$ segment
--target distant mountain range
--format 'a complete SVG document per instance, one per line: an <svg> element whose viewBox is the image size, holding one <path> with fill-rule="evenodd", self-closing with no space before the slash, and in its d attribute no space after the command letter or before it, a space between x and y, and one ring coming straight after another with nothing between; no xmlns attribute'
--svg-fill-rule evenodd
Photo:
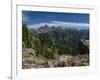
<svg viewBox="0 0 100 80"><path fill-rule="evenodd" d="M67 30L71 30L72 31L77 30L75 31L80 31L84 32L85 31L89 31L89 29L87 28L78 27L72 28L74 27L69 27L65 28L61 26L53 26L51 27L47 25L45 25L38 28L39 29L32 28L28 29L34 34L35 33L47 33L56 31L57 32L63 32Z"/></svg>
<svg viewBox="0 0 100 80"><path fill-rule="evenodd" d="M64 29L67 28L72 29L76 29L80 30L85 29L89 29L89 24L81 23L69 23L65 22L67 23L62 23L60 24L56 22L56 24L54 24L54 25L49 23L45 24L40 23L42 24L32 25L29 27L32 28L37 29L41 27L48 26L50 28L54 27L58 27L58 26Z"/></svg>

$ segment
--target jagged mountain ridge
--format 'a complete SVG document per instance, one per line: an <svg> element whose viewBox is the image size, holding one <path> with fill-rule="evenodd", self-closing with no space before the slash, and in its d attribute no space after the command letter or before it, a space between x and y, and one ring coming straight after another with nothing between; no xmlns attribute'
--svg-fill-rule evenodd
<svg viewBox="0 0 100 80"><path fill-rule="evenodd" d="M77 30L77 29L63 28L61 26L55 27L55 26L49 27L48 25L45 25L38 28L38 29L34 29L34 28L29 29L31 33L32 32L32 33L34 35L34 34L48 34L49 37L54 35L56 32L58 35L57 35L59 37L59 35L63 34L63 36L65 36L65 37L72 37L72 35L75 36L75 37L78 36L78 38L80 38L80 39L86 39L86 40L89 40L89 30L88 29L87 30L82 29L82 30ZM66 36L66 35L68 35ZM68 36L69 35L69 36Z"/></svg>

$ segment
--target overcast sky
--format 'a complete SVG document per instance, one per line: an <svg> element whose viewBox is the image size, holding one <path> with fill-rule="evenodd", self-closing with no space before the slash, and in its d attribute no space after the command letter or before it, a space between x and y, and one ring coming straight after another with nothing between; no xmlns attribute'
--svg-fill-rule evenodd
<svg viewBox="0 0 100 80"><path fill-rule="evenodd" d="M61 26L65 28L67 28L68 26L68 28L72 27L73 28L88 29L89 27L89 14L77 13L62 13L58 12L60 13L56 12L44 12L30 11L22 11L22 22L27 25L28 28L38 28L45 25L46 24L50 26L50 27L53 26L57 26L55 27L60 26Z"/></svg>

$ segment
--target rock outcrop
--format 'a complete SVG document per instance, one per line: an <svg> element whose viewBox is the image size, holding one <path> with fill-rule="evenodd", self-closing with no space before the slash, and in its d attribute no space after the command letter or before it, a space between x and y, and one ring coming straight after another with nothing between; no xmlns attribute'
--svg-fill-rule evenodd
<svg viewBox="0 0 100 80"><path fill-rule="evenodd" d="M84 54L82 55L83 54L79 55L62 55L55 59L46 59L46 58L42 56L43 57L37 57L35 53L34 49L29 48L31 49L25 48L23 49L22 58L22 68L25 69L40 68L47 68L62 67L77 66L88 66L89 64L89 54Z"/></svg>

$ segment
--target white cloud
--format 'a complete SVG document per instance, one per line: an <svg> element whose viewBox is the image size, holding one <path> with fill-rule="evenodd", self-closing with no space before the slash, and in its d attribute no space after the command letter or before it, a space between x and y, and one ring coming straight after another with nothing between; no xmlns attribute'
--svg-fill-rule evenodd
<svg viewBox="0 0 100 80"><path fill-rule="evenodd" d="M52 26L56 26L56 27L60 26L64 28L71 28L84 29L88 29L89 28L89 24L85 23L80 23L68 22L56 21L52 21L48 23L42 23L36 24L28 25L29 28L36 28L36 29L40 27L45 25L46 24L51 27Z"/></svg>

